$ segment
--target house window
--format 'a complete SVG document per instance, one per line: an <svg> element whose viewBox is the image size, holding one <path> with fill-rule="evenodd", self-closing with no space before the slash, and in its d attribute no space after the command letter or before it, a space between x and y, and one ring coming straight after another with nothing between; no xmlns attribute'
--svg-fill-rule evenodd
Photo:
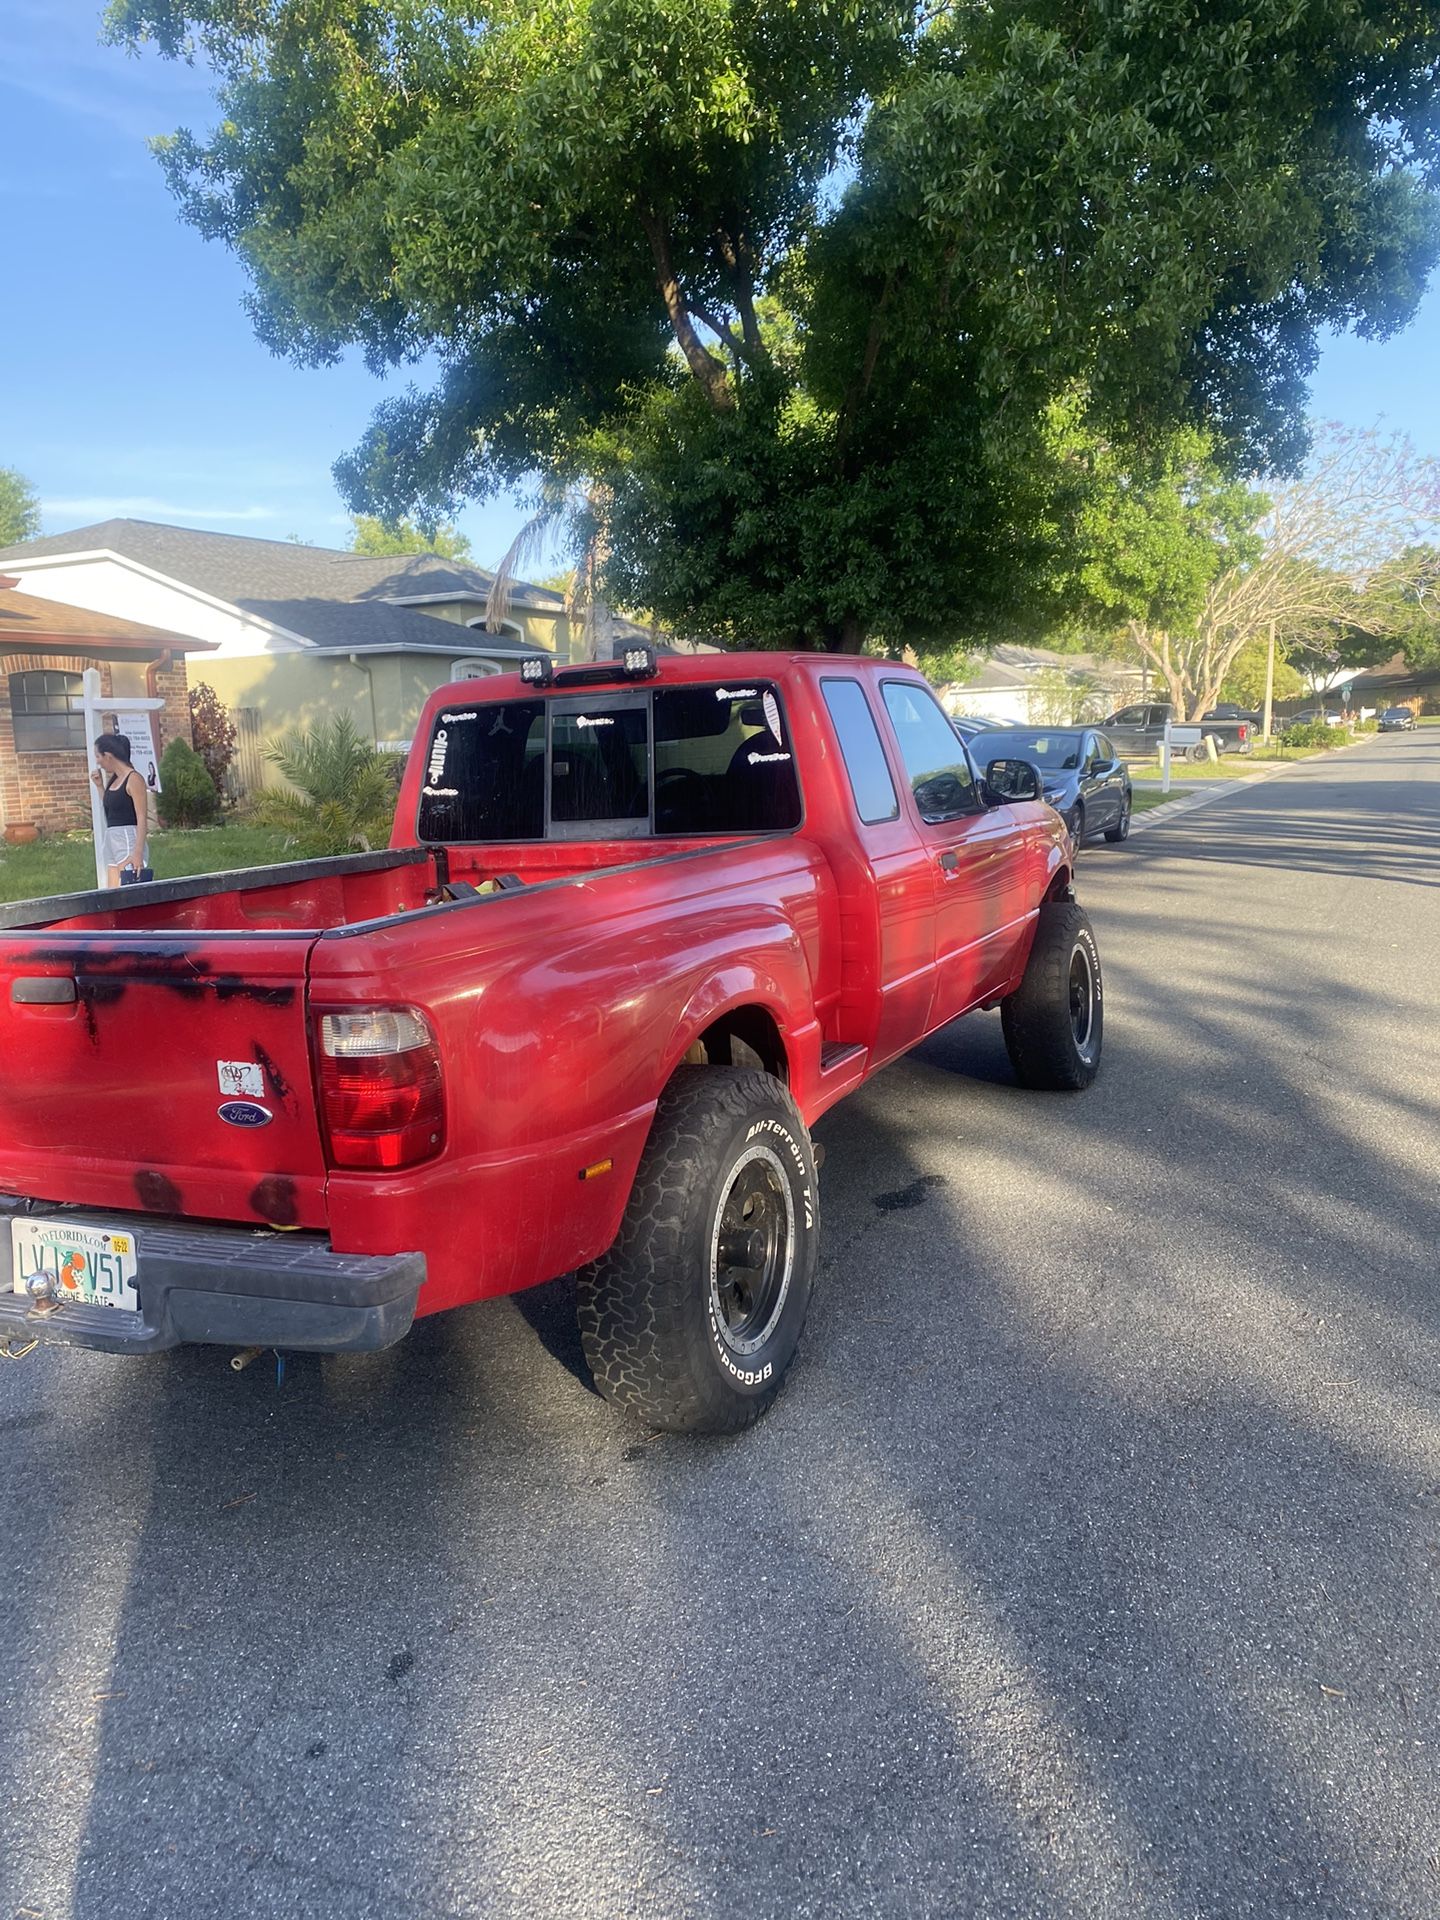
<svg viewBox="0 0 1440 1920"><path fill-rule="evenodd" d="M477 680L492 676L500 670L494 662L475 658L460 659L454 663L452 677L454 681Z"/></svg>
<svg viewBox="0 0 1440 1920"><path fill-rule="evenodd" d="M70 700L82 694L81 675L43 671L12 674L9 679L15 750L19 752L84 751L86 744L84 713L71 708Z"/></svg>

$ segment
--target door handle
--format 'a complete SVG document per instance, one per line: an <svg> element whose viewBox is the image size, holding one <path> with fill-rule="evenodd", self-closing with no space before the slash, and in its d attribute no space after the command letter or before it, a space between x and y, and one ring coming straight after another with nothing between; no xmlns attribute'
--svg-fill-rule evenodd
<svg viewBox="0 0 1440 1920"><path fill-rule="evenodd" d="M938 864L949 876L953 876L957 873L959 865L958 854L952 849L946 849L938 855Z"/></svg>

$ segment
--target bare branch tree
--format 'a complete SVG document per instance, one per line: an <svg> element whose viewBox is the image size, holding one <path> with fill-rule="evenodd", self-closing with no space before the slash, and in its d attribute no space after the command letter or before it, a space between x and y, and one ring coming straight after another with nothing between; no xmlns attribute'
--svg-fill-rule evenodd
<svg viewBox="0 0 1440 1920"><path fill-rule="evenodd" d="M1168 630L1131 620L1126 636L1164 683L1177 715L1195 721L1213 706L1234 661L1245 646L1268 633L1271 623L1287 650L1321 649L1344 627L1377 635L1401 631L1396 607L1405 593L1440 594L1434 554L1425 548L1440 524L1440 462L1417 455L1407 438L1331 427L1306 472L1275 494L1257 529L1263 542L1258 559L1223 569L1209 585L1197 618L1186 630Z"/></svg>

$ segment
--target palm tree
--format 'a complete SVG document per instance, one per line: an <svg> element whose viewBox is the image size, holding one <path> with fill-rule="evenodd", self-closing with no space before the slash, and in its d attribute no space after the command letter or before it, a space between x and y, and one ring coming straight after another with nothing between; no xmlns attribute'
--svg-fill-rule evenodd
<svg viewBox="0 0 1440 1920"><path fill-rule="evenodd" d="M282 774L288 786L265 791L258 812L263 823L284 830L303 857L321 857L370 850L389 841L397 793L384 759L359 735L349 713L340 713L303 732L293 731L265 747L265 756Z"/></svg>
<svg viewBox="0 0 1440 1920"><path fill-rule="evenodd" d="M521 528L497 566L486 604L486 626L497 631L509 612L515 583L527 561L538 561L564 544L576 549L576 560L565 595L565 610L572 637L572 656L587 660L609 659L614 654L613 611L604 596L602 579L609 552L607 520L611 499L610 489L597 480L549 485L542 491L541 504ZM573 644L575 635L580 641L578 653Z"/></svg>

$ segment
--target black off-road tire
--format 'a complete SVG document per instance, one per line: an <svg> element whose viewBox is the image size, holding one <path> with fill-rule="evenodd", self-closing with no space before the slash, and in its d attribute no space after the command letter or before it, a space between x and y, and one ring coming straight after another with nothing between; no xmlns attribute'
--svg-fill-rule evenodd
<svg viewBox="0 0 1440 1920"><path fill-rule="evenodd" d="M760 1070L715 1067L680 1070L662 1096L619 1236L606 1255L578 1275L578 1315L584 1352L599 1392L655 1430L719 1433L739 1431L757 1419L776 1398L798 1348L817 1269L819 1237L818 1189L813 1151L805 1126L784 1084ZM754 1317L745 1321L746 1274L754 1278ZM762 1247L769 1250L757 1268L748 1267Z"/></svg>
<svg viewBox="0 0 1440 1920"><path fill-rule="evenodd" d="M1002 1031L1012 1067L1023 1086L1047 1090L1080 1090L1091 1084L1098 1070L1103 1041L1103 986L1098 950L1088 918L1076 903L1059 901L1041 905L1034 944L1021 986L1002 1003Z"/></svg>
<svg viewBox="0 0 1440 1920"><path fill-rule="evenodd" d="M1132 796L1127 794L1124 799L1120 818L1115 825L1104 830L1104 838L1108 843L1115 844L1123 842L1129 837L1133 804Z"/></svg>

